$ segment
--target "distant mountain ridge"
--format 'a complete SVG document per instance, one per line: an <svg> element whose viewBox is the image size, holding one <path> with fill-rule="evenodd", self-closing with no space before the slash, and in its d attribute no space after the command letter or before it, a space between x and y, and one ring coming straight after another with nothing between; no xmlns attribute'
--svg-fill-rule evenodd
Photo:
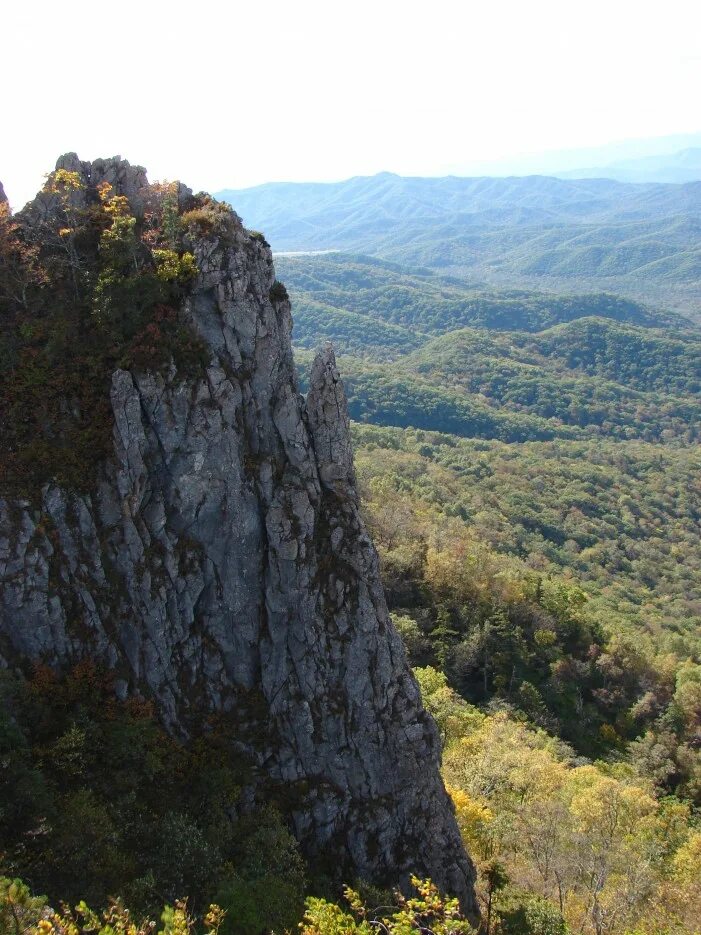
<svg viewBox="0 0 701 935"><path fill-rule="evenodd" d="M673 153L649 155L637 158L625 159L594 168L573 169L555 173L559 177L565 179L606 178L624 182L639 183L659 182L664 183L685 183L701 180L701 147L690 147Z"/></svg>
<svg viewBox="0 0 701 935"><path fill-rule="evenodd" d="M274 183L240 191L225 190L217 196L231 204L249 227L265 230L274 251L320 251L332 249L373 255L414 267L425 267L493 284L571 292L605 290L669 306L699 316L701 304L701 181L684 184L634 184L605 179L565 179L543 176L500 178L407 178L385 173L370 177L358 177L336 183Z"/></svg>
<svg viewBox="0 0 701 935"><path fill-rule="evenodd" d="M385 233L389 225L431 220L468 226L522 226L537 223L616 223L658 219L701 210L701 182L684 186L655 184L640 186L604 179L564 179L547 176L462 178L452 176L440 178L405 177L386 172L371 177L355 177L339 183L271 183L244 190L223 190L215 196L230 203L250 227L264 227L274 250L345 248L367 244L359 238Z"/></svg>

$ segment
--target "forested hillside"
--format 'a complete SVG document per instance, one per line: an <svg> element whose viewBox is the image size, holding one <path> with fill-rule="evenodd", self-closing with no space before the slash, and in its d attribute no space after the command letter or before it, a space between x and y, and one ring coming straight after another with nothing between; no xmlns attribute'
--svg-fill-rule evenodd
<svg viewBox="0 0 701 935"><path fill-rule="evenodd" d="M465 436L516 441L599 437L690 442L697 438L701 408L700 332L673 314L605 293L565 296L523 291L471 289L460 283L366 258L336 254L322 257L286 257L277 263L289 286L295 305L295 341L302 384L310 357L303 352L326 337L344 354L341 362L352 418L362 422L436 430Z"/></svg>
<svg viewBox="0 0 701 935"><path fill-rule="evenodd" d="M597 316L644 325L673 326L685 325L677 316L616 295L601 293L562 295L525 290L491 289L436 275L427 270L412 268L363 256L335 253L315 256L281 256L276 259L277 272L295 299L295 341L298 346L313 346L322 335L332 339L338 349L375 357L386 351L401 351L427 337L466 326L502 331L539 331L552 325L584 317Z"/></svg>
<svg viewBox="0 0 701 935"><path fill-rule="evenodd" d="M265 231L275 250L329 250L360 251L414 267L421 266L497 284L582 292L597 288L643 298L653 296L693 316L699 313L701 266L700 227L701 181L682 184L631 184L605 179L561 179L539 176L516 178L406 178L387 173L330 184L273 184L240 191L224 191L219 195L234 205L248 225Z"/></svg>
<svg viewBox="0 0 701 935"><path fill-rule="evenodd" d="M445 740L445 778L451 788L465 839L479 862L481 902L499 933L565 932L563 917L574 932L695 932L698 905L688 889L701 852L697 823L701 777L701 462L698 444L701 409L701 332L668 312L609 294L562 295L472 287L422 270L341 253L278 259L296 308L294 337L302 387L313 343L328 336L344 352L339 361L353 418L356 465L368 522L380 555L390 607ZM601 822L610 809L621 809L621 824L604 832Z"/></svg>

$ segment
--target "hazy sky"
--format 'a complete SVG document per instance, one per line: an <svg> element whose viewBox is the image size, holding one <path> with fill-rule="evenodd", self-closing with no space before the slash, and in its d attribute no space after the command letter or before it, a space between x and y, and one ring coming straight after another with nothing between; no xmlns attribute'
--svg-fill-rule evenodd
<svg viewBox="0 0 701 935"><path fill-rule="evenodd" d="M386 169L408 175L468 171L470 163L526 152L601 144L607 141L701 130L698 102L701 85L701 4L696 0L468 0L459 1L363 0L256 0L188 3L122 0L112 3L11 0L2 11L3 48L1 58L3 138L0 147L0 177L15 208L32 195L60 153L75 149L83 159L120 154L147 167L151 178L180 178L196 190L241 187L271 180L337 179Z"/></svg>

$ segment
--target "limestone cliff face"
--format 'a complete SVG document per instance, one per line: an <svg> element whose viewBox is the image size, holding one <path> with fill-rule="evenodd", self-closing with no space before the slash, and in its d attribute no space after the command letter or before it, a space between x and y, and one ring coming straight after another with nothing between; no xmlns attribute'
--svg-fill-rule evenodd
<svg viewBox="0 0 701 935"><path fill-rule="evenodd" d="M251 236L234 216L226 243L213 236L192 242L200 274L181 310L211 351L205 380L180 382L174 370L169 376L120 370L113 374L114 455L102 468L92 495L79 495L50 484L43 489L41 506L0 500L0 665L18 669L32 659L62 666L87 654L115 669L119 691L151 697L169 728L185 736L211 711L226 712L240 727L240 749L254 757L261 775L290 787L296 833L306 854L331 856L365 878L405 883L411 871L430 876L474 913L473 869L462 848L454 816L439 775L439 743L434 723L424 711L399 638L389 621L374 549L359 514L344 392L330 346L317 355L306 402L297 392L290 341L291 313L284 290L275 286L271 251L259 235ZM132 199L145 183L140 170L116 160L85 164L71 157L62 164L79 169L92 187L105 177Z"/></svg>

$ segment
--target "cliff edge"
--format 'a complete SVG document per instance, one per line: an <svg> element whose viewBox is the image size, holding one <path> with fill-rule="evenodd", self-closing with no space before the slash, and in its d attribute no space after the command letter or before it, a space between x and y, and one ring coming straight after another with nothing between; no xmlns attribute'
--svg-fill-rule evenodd
<svg viewBox="0 0 701 935"><path fill-rule="evenodd" d="M197 270L177 310L205 347L207 360L200 376L186 378L175 368L118 367L110 376L111 453L100 461L90 488L80 491L47 478L35 498L7 494L0 502L0 666L20 671L36 660L61 668L87 655L114 670L119 692L152 698L167 727L184 738L196 731L211 712L224 713L236 726L236 755L250 756L260 775L288 790L294 831L308 857L327 859L368 880L406 885L411 873L429 877L459 899L468 915L476 917L472 865L463 850L451 805L439 775L440 745L435 725L424 710L400 640L389 621L374 549L359 514L345 397L331 347L324 348L315 360L306 401L297 392L290 340L292 321L287 292L275 280L271 251L261 236L246 231L235 213L227 213L215 228L188 235ZM86 163L69 154L57 166L81 177L80 197L90 203L104 181L139 214L150 192L143 170L117 158ZM44 193L22 213L27 226L46 216L52 198ZM185 203L191 194L180 185L177 197Z"/></svg>

